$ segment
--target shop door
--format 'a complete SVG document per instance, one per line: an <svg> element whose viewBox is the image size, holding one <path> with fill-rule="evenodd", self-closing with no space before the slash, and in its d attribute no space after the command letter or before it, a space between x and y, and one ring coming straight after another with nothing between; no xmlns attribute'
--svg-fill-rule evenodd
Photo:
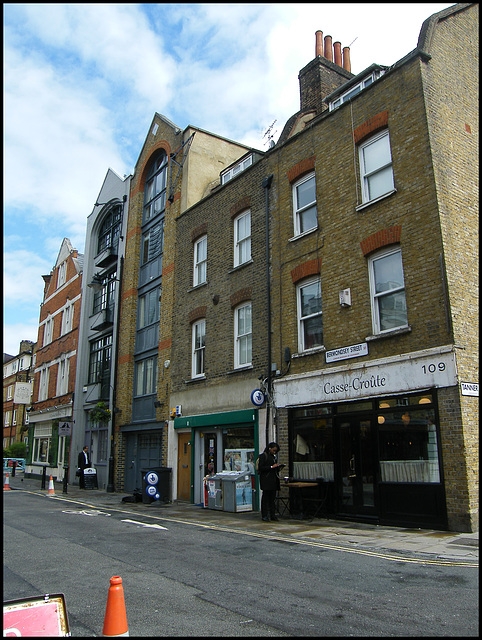
<svg viewBox="0 0 482 640"><path fill-rule="evenodd" d="M184 501L191 501L191 433L180 433L178 436L178 459L177 482L177 499Z"/></svg>
<svg viewBox="0 0 482 640"><path fill-rule="evenodd" d="M370 419L361 420L354 417L349 418L339 416L337 425L339 452L338 487L338 510L339 514L362 515L375 515L376 511L375 496L375 490L376 464L374 432Z"/></svg>
<svg viewBox="0 0 482 640"><path fill-rule="evenodd" d="M203 477L217 473L217 432L211 433L204 433L204 454L203 473Z"/></svg>

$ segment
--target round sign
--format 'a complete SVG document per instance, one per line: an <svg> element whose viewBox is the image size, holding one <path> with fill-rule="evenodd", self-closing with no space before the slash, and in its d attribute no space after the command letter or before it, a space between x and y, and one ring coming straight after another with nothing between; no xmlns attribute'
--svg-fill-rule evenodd
<svg viewBox="0 0 482 640"><path fill-rule="evenodd" d="M157 492L157 487L156 487L153 485L148 485L146 488L146 492L149 496L154 497L157 499L159 496L159 494Z"/></svg>
<svg viewBox="0 0 482 640"><path fill-rule="evenodd" d="M252 403L256 406L261 406L265 401L265 396L263 392L259 389L255 389L251 394L251 399Z"/></svg>
<svg viewBox="0 0 482 640"><path fill-rule="evenodd" d="M145 477L146 481L149 485L153 485L157 484L159 479L157 474L154 472L148 472Z"/></svg>

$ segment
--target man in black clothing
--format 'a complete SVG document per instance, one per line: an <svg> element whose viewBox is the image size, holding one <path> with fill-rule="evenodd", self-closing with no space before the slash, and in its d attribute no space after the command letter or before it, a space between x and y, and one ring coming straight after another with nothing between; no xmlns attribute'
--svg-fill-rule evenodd
<svg viewBox="0 0 482 640"><path fill-rule="evenodd" d="M275 505L276 493L280 487L280 481L278 475L278 467L280 466L277 460L277 455L279 451L279 445L275 442L271 442L259 457L258 468L260 483L260 487L262 491L261 506L262 521L277 521L278 519L275 514Z"/></svg>
<svg viewBox="0 0 482 640"><path fill-rule="evenodd" d="M91 466L91 463L88 451L89 451L89 447L87 445L83 447L83 451L78 454L78 468L80 469L79 484L79 489L85 489L85 484L84 469Z"/></svg>

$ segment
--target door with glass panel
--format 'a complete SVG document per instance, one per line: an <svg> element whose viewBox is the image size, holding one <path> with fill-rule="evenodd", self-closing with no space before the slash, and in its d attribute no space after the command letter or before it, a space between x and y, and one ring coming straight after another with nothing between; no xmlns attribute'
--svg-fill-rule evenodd
<svg viewBox="0 0 482 640"><path fill-rule="evenodd" d="M375 515L375 485L376 467L375 442L373 428L370 419L361 419L354 417L339 416L337 428L339 452L338 463L338 513L343 514Z"/></svg>

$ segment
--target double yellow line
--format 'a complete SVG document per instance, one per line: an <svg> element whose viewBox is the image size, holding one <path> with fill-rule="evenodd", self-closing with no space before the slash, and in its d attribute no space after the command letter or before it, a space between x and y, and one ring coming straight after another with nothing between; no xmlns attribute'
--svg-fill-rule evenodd
<svg viewBox="0 0 482 640"><path fill-rule="evenodd" d="M220 532L251 536L267 540L282 542L331 550L340 552L356 554L396 562L401 562L424 565L474 568L478 568L479 563L472 561L462 561L438 559L420 558L414 558L392 553L389 554L365 549L353 548L331 544L326 542L314 541L294 538L290 536L282 536L250 530L231 528L215 524L206 524L198 522L169 517L164 517L143 513L143 517L166 522L173 522L179 524L183 524ZM61 497L59 495L58 499L76 503L94 508L98 507L80 501ZM132 515L132 511L123 510L116 507L104 507L116 512Z"/></svg>

